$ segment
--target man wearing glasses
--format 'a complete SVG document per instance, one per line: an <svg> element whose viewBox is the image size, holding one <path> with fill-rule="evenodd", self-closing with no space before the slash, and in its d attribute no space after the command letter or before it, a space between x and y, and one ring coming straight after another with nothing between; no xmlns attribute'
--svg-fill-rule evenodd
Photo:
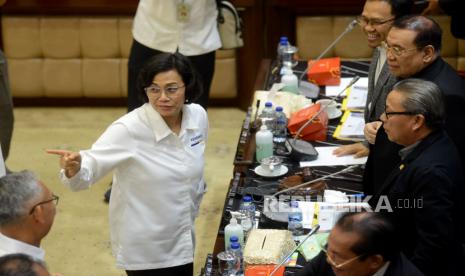
<svg viewBox="0 0 465 276"><path fill-rule="evenodd" d="M417 78L431 81L438 85L445 98L445 130L455 144L463 163L465 156L465 83L453 68L444 61L440 56L441 47L442 31L438 24L433 20L422 16L408 16L394 22L386 40L383 44L387 51L387 61L391 74L398 80L410 78ZM375 142L371 147L365 170L364 181L364 189L366 194L377 193L387 177L400 160L398 153L401 147L398 143L389 141L384 128L380 127L376 135ZM462 163L462 171L465 167Z"/></svg>
<svg viewBox="0 0 465 276"><path fill-rule="evenodd" d="M52 194L50 190L29 171L21 171L8 174L0 179L0 256L16 253L21 253L29 255L34 258L40 260L44 259L44 251L40 246L41 241L48 233L53 223L56 211L56 205L58 202L58 196Z"/></svg>
<svg viewBox="0 0 465 276"><path fill-rule="evenodd" d="M410 13L411 3L409 0L366 0L362 13L357 19L359 25L367 38L367 42L369 47L374 49L369 69L368 80L369 80L367 101L365 109L365 120L366 124L365 131L367 138L366 142L342 146L335 150L334 154L339 156L353 154L357 157L362 157L368 155L369 146L368 142L373 143L374 139L369 140L375 136L376 132L380 125L377 121L384 108L384 102L387 94L390 90L396 80L390 79L390 75L386 61L386 52L385 48L381 47L381 42L385 40L394 20Z"/></svg>
<svg viewBox="0 0 465 276"><path fill-rule="evenodd" d="M367 276L375 275L376 276L417 276L424 275L402 254L401 254L397 245L397 239L395 230L390 221L378 213L373 213L364 212L360 213L346 213L341 216L329 235L326 248L301 270L296 274L300 276L323 275L323 276L342 275Z"/></svg>
<svg viewBox="0 0 465 276"><path fill-rule="evenodd" d="M465 196L465 189L460 159L456 147L443 128L446 113L442 93L437 85L432 82L413 78L398 82L387 96L385 112L381 116L383 127L389 140L402 146L398 153L401 159L387 178L378 193L373 196L374 207L382 196L388 199L392 211L387 213L398 230L397 241L401 246L401 251L426 275L465 275L462 241L465 214L463 200Z"/></svg>

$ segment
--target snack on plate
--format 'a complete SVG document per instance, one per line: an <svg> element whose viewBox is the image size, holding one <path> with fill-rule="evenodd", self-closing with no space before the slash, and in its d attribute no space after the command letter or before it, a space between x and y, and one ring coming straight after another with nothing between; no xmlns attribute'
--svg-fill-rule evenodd
<svg viewBox="0 0 465 276"><path fill-rule="evenodd" d="M243 254L244 262L248 264L277 264L295 247L295 243L293 240L291 232L287 230L261 229L253 229L249 235Z"/></svg>

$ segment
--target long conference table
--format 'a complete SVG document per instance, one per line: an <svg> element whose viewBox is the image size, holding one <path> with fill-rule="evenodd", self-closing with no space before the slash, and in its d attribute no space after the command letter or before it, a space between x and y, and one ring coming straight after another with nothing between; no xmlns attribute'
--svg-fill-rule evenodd
<svg viewBox="0 0 465 276"><path fill-rule="evenodd" d="M261 177L254 172L254 168L260 165L255 159L255 129L253 128L252 107L250 107L244 120L240 133L235 154L233 174L224 202L223 212L214 247L211 254L206 257L205 264L201 271L201 275L218 275L217 270L218 261L216 255L224 250L224 227L228 224L231 217L230 211L238 211L243 195L251 195L258 211L263 209L265 191L259 189L264 186L277 186L280 180L285 177L290 176L302 171L298 162L295 162L288 158L284 158L283 164L289 169L286 174L275 178ZM363 167L346 174L341 174L339 178L325 180L329 189L342 191L348 194L357 194L362 192L362 183ZM262 90L268 90L277 79L275 64L270 60L266 59L261 62L255 85L255 91ZM352 77L356 75L366 78L368 70L369 63L364 61L342 62L341 77ZM315 147L337 144L342 145L354 142L349 141L337 140L332 137L335 128L339 123L339 118L329 121L326 143L312 142ZM256 218L260 229L287 229L287 223L272 220L262 214ZM312 168L325 175L333 173L345 168L344 166L323 166ZM306 62L301 62L293 69L296 74L306 69ZM303 256L299 256L298 263L304 264ZM325 99L323 86L320 96Z"/></svg>

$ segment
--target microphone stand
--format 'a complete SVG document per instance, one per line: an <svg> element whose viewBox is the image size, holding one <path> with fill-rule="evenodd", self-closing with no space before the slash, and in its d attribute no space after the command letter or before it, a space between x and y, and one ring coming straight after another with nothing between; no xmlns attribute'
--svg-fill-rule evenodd
<svg viewBox="0 0 465 276"><path fill-rule="evenodd" d="M302 131L319 115L328 107L331 102L329 102L321 107L319 111L313 116L303 125L300 127L296 133L292 142L293 143L295 144L296 139L297 139ZM330 97L331 100L333 100L337 98L347 89L356 83L360 78L359 76L355 76L348 85L335 96L334 97Z"/></svg>
<svg viewBox="0 0 465 276"><path fill-rule="evenodd" d="M339 42L339 40L353 29L358 23L356 19L354 19L354 20L350 22L344 31L327 47L313 62L314 63L310 63L301 75L300 74L299 80L302 80L304 75L306 75L306 74L315 62L321 59L335 44Z"/></svg>
<svg viewBox="0 0 465 276"><path fill-rule="evenodd" d="M269 275L270 276L274 275L274 274L287 260L296 250L298 250L308 238L317 232L320 227L321 226L317 224L311 231L309 234L307 234L303 240L291 250L289 254L284 258L282 260L278 265L276 265Z"/></svg>

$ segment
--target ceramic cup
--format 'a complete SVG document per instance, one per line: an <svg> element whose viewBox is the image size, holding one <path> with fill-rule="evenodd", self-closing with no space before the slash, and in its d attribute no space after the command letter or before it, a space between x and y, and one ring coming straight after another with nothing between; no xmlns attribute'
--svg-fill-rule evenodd
<svg viewBox="0 0 465 276"><path fill-rule="evenodd" d="M278 156L272 156L264 158L261 161L261 165L260 165L264 172L269 173L267 174L272 174L276 172L279 172L281 168L282 158Z"/></svg>
<svg viewBox="0 0 465 276"><path fill-rule="evenodd" d="M342 105L331 99L323 99L319 100L315 103L320 103L322 109L323 108L326 106L327 106L325 110L330 118L332 118L337 117L337 116Z"/></svg>

